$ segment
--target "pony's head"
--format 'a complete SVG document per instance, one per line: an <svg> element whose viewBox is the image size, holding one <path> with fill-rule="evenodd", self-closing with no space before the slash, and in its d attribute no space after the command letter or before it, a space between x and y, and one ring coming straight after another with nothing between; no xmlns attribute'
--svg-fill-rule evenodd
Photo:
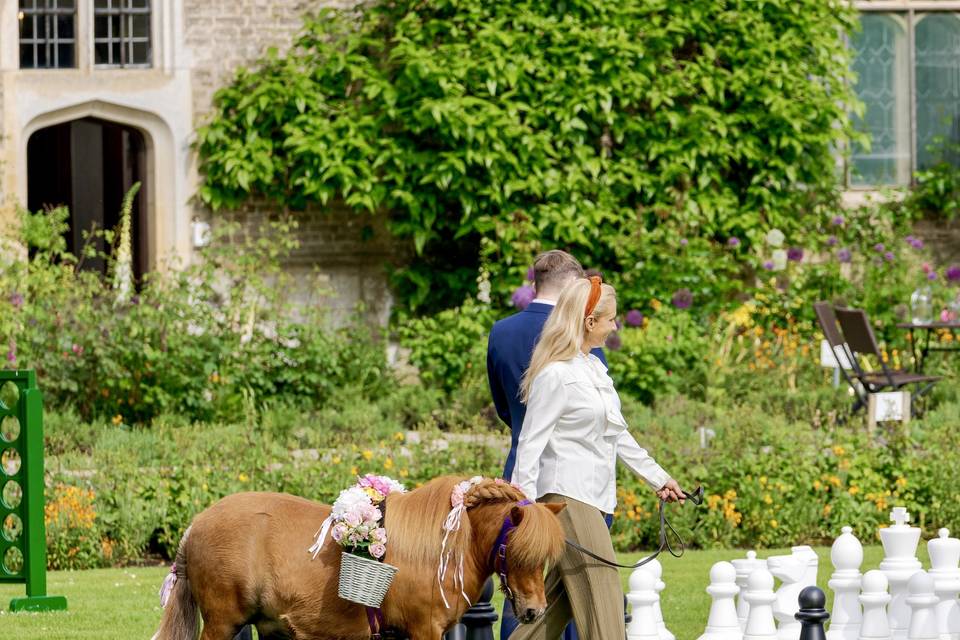
<svg viewBox="0 0 960 640"><path fill-rule="evenodd" d="M530 503L519 490L509 484L497 481L484 481L472 489L464 500L469 510L484 504L498 503L504 506L502 519L491 523L500 533L490 550L490 564L493 572L499 575L502 591L511 602L517 619L523 623L530 623L544 613L546 606L544 576L546 567L556 562L564 551L565 537L556 515L566 506L562 503L550 504Z"/></svg>

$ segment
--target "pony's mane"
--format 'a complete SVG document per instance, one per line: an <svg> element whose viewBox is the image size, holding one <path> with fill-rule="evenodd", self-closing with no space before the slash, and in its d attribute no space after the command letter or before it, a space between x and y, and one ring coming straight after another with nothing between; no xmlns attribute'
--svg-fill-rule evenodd
<svg viewBox="0 0 960 640"><path fill-rule="evenodd" d="M394 494L389 499L387 513L388 547L396 560L414 563L421 566L437 566L444 535L443 524L451 508L450 498L454 487L467 478L455 476L441 476L405 494ZM515 566L535 567L557 560L564 550L564 534L557 518L545 508L532 506L523 508L522 520L510 537L510 563ZM501 480L485 479L469 489L464 497L464 503L468 510L487 504L519 502L527 498L519 489ZM459 531L450 533L447 541L448 547L465 549L471 538L472 533L469 518L463 517Z"/></svg>
<svg viewBox="0 0 960 640"><path fill-rule="evenodd" d="M419 566L436 567L439 559L444 533L442 527L451 507L451 496L454 486L466 478L453 476L442 476L406 493L391 495L387 503L386 526L388 534L388 548L393 559ZM447 542L461 548L469 539L469 522L465 517L460 530L451 534Z"/></svg>

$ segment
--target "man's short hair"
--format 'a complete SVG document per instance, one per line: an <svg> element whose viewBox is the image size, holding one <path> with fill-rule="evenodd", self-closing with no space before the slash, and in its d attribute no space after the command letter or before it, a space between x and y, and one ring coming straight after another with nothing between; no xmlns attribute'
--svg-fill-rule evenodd
<svg viewBox="0 0 960 640"><path fill-rule="evenodd" d="M561 250L551 250L539 254L534 261L534 280L536 292L541 292L546 288L560 286L571 277L583 277L584 271L578 260L570 254Z"/></svg>

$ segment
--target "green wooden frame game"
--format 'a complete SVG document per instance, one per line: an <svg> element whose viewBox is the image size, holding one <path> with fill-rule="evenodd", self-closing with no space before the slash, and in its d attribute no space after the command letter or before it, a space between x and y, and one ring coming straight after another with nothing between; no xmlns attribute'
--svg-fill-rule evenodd
<svg viewBox="0 0 960 640"><path fill-rule="evenodd" d="M63 596L47 596L46 591L46 546L44 520L44 494L42 396L37 386L35 372L27 370L0 370L0 583L26 583L26 597L11 600L10 611L42 611L65 610L68 604Z"/></svg>

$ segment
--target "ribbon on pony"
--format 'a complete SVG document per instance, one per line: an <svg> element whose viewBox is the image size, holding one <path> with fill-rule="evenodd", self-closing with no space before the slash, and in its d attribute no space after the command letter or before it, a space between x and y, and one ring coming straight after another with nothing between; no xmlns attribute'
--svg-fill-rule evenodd
<svg viewBox="0 0 960 640"><path fill-rule="evenodd" d="M475 476L470 479L459 483L453 488L451 495L451 509L447 516L443 525L444 535L442 542L437 578L440 591L445 607L449 609L450 605L446 598L443 583L447 575L450 563L454 553L453 549L447 550L447 542L450 535L460 529L462 518L467 508L464 503L465 494L484 479L480 476ZM464 592L464 560L462 549L455 561L453 577L454 589L459 588L460 593L469 606L473 605Z"/></svg>
<svg viewBox="0 0 960 640"><path fill-rule="evenodd" d="M169 599L171 593L178 578L176 571L177 567L176 563L174 562L171 567L169 573L164 580L159 591L161 607L165 608Z"/></svg>
<svg viewBox="0 0 960 640"><path fill-rule="evenodd" d="M315 535L315 543L308 549L308 553L312 553L312 559L316 559L322 548L327 535L334 521L334 517L331 513L322 523L321 527Z"/></svg>

